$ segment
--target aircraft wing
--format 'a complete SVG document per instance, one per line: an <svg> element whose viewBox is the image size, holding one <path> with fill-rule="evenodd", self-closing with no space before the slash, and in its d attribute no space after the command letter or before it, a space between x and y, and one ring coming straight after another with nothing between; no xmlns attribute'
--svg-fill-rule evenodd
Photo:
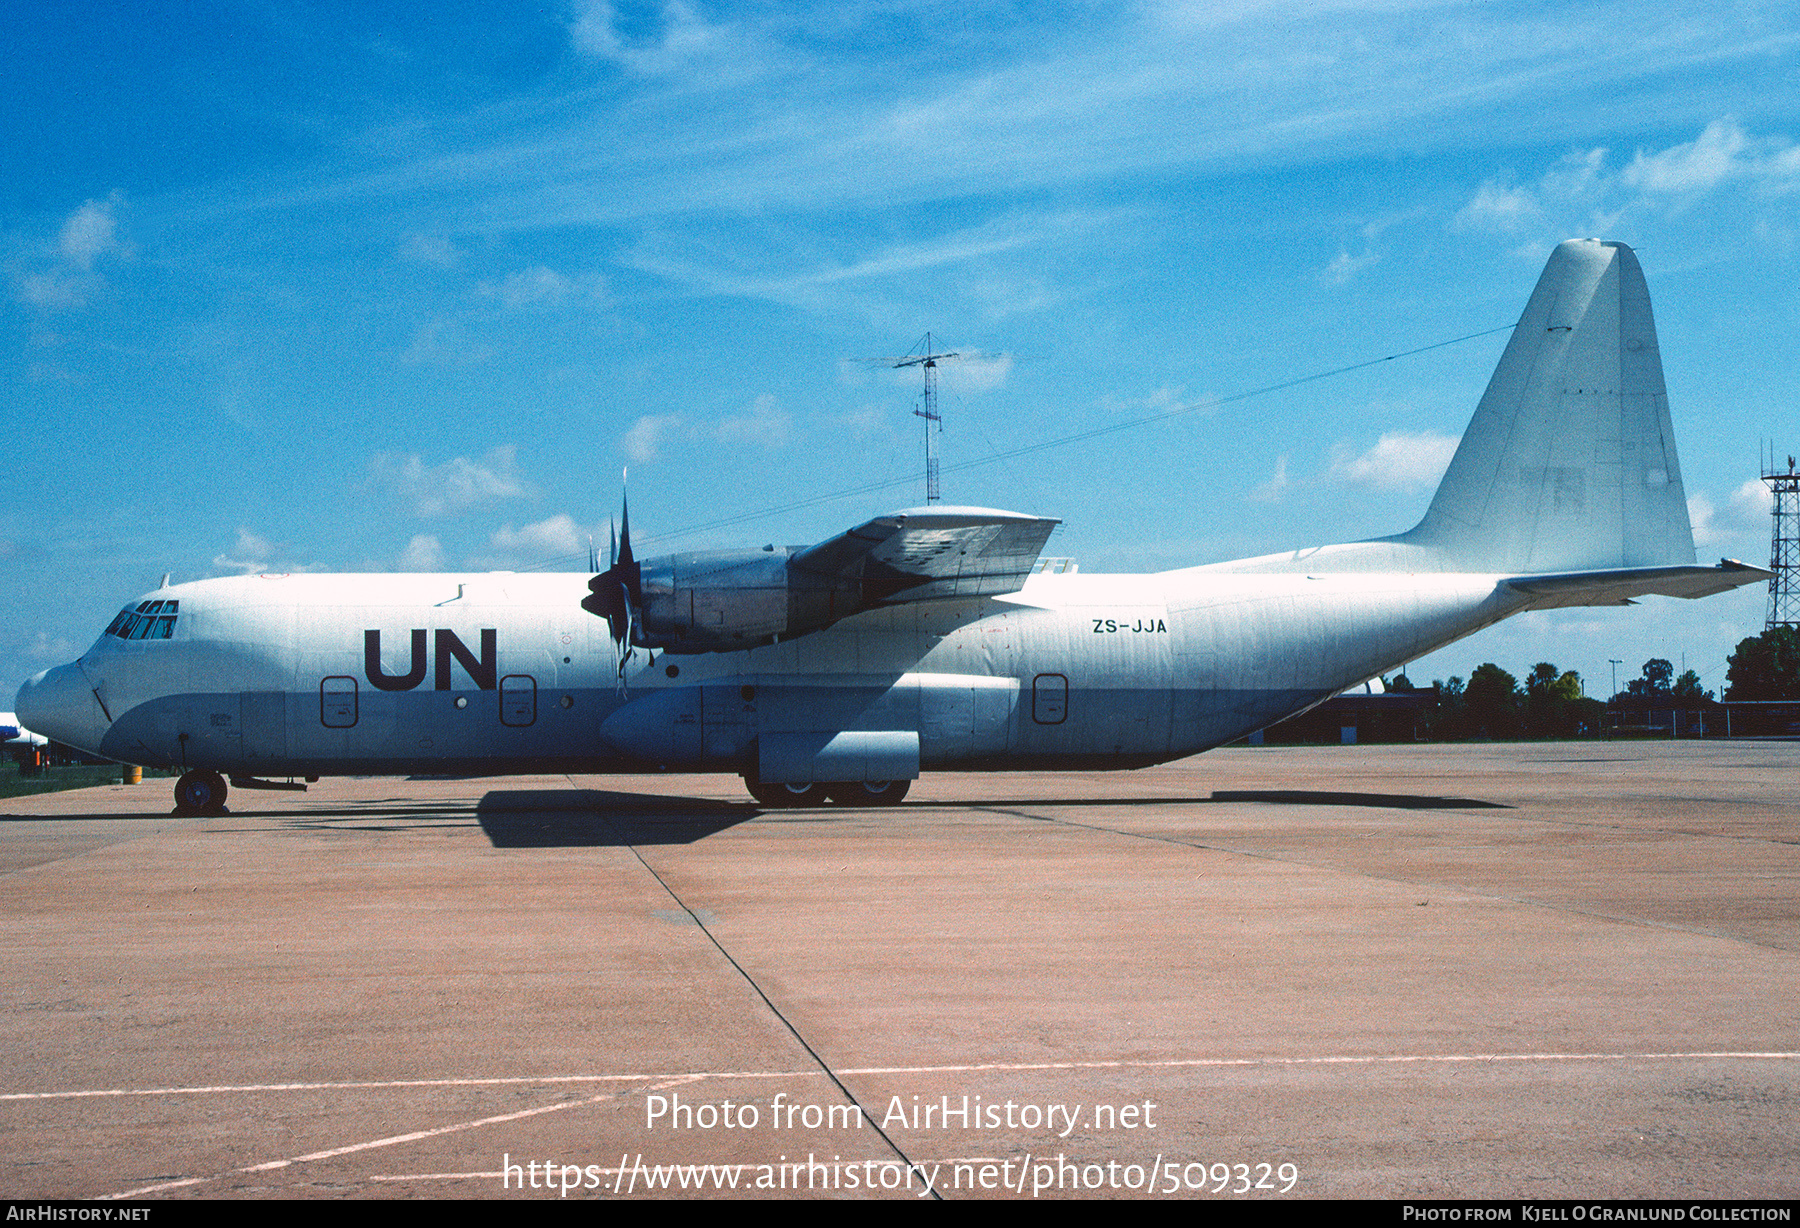
<svg viewBox="0 0 1800 1228"><path fill-rule="evenodd" d="M1503 586L1533 598L1533 609L1632 604L1633 598L1650 594L1695 599L1772 578L1772 572L1731 559L1724 559L1716 566L1678 566L1514 576L1501 581Z"/></svg>
<svg viewBox="0 0 1800 1228"><path fill-rule="evenodd" d="M1005 594L1022 588L1047 539L1061 520L991 509L966 507L931 507L904 511L873 519L845 533L797 552L790 560L789 568L839 584L848 581L859 583L864 600L890 604L948 597Z"/></svg>

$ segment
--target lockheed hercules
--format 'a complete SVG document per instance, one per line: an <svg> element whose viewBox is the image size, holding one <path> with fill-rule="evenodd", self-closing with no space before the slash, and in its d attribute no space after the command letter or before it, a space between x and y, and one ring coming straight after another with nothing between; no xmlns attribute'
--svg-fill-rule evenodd
<svg viewBox="0 0 1800 1228"><path fill-rule="evenodd" d="M1055 520L981 508L931 506L882 516L814 546L634 557L627 522L610 564L601 574L263 575L168 585L131 602L80 659L33 676L17 694L18 716L52 739L117 761L182 769L175 790L178 813L219 813L233 782L348 774L734 772L763 806L897 803L922 771L1131 768L1186 756L1235 740L1517 612L1569 606L1626 604L1644 594L1697 598L1769 578L1769 572L1729 560L1697 567L1647 289L1635 253L1620 243L1573 239L1555 248L1423 520L1400 535L1138 576L1056 572L1036 565Z"/></svg>

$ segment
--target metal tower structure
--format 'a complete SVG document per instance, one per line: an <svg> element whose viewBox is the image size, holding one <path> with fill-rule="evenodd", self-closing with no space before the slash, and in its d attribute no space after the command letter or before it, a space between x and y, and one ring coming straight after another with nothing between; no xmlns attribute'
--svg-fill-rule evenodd
<svg viewBox="0 0 1800 1228"><path fill-rule="evenodd" d="M1765 630L1785 625L1790 626L1800 625L1800 472L1796 472L1796 458L1789 454L1785 471L1777 468L1773 444L1762 460L1762 479L1773 493L1772 527L1770 599Z"/></svg>
<svg viewBox="0 0 1800 1228"><path fill-rule="evenodd" d="M932 335L928 331L914 348L920 353L879 360L891 363L895 369L917 366L923 371L922 407L912 412L924 420L926 469L926 501L928 505L940 501L938 460L934 435L942 432L941 417L937 409L936 367L939 361L958 357L957 352L935 352Z"/></svg>

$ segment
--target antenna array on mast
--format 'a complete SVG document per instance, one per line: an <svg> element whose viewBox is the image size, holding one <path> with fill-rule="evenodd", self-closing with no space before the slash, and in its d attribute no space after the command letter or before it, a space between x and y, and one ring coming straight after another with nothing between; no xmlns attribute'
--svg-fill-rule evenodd
<svg viewBox="0 0 1800 1228"><path fill-rule="evenodd" d="M896 369L915 366L922 368L923 378L922 408L914 409L913 414L925 420L926 500L928 505L940 501L939 466L934 435L942 432L941 417L937 409L937 390L936 369L939 361L958 357L958 352L938 352L934 350L932 333L928 332L914 348L920 353L878 360L889 363Z"/></svg>
<svg viewBox="0 0 1800 1228"><path fill-rule="evenodd" d="M1770 582L1770 598L1765 631L1784 625L1800 625L1800 477L1794 456L1788 456L1785 471L1779 468L1773 442L1761 463L1762 479L1773 495L1771 556L1770 569L1775 573Z"/></svg>

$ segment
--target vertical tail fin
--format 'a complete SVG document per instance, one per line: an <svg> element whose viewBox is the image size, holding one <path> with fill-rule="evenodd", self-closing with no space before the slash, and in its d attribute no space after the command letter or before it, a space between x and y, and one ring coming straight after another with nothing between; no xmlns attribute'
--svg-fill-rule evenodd
<svg viewBox="0 0 1800 1228"><path fill-rule="evenodd" d="M1435 551L1446 569L1504 573L1559 572L1693 564L1695 555L1648 293L1636 255L1624 244L1589 239L1564 241L1552 254L1423 521L1398 540Z"/></svg>

